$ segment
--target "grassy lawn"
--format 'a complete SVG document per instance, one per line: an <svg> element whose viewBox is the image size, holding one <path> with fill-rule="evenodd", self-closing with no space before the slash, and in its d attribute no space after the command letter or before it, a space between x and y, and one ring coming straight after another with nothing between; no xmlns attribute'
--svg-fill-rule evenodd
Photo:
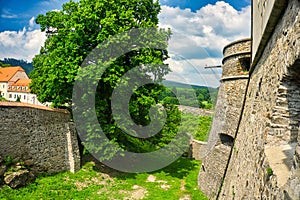
<svg viewBox="0 0 300 200"><path fill-rule="evenodd" d="M202 200L207 199L197 187L197 177L199 170L200 162L198 161L181 158L169 166L156 172L135 174L123 173L107 168L90 157L86 156L84 165L81 170L76 173L64 172L49 176L41 176L37 178L35 182L23 188L13 190L6 186L0 190L0 199L20 199L24 200L45 199L116 199L164 199L168 200L179 199L185 197L189 199Z"/></svg>

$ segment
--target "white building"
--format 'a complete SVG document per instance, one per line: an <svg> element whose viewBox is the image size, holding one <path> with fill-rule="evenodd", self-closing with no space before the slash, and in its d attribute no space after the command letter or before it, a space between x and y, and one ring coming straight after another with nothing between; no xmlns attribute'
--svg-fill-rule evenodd
<svg viewBox="0 0 300 200"><path fill-rule="evenodd" d="M29 79L24 69L18 66L15 67L10 67L0 68L0 92L1 96L10 101L15 101L19 98L20 102L27 103L37 105L41 105L48 106L49 104L50 103L44 104L40 103L37 99L37 95L30 93L29 84L31 83L31 79Z"/></svg>

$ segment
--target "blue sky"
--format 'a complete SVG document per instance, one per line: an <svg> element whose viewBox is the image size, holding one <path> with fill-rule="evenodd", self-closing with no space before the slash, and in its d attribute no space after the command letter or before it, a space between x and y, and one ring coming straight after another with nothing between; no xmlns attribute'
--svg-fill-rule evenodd
<svg viewBox="0 0 300 200"><path fill-rule="evenodd" d="M159 0L162 6L162 10L159 16L160 22L159 26L163 28L171 28L173 34L169 46L169 50L171 57L168 61L173 71L185 77L185 81L194 84L201 82L199 79L206 79L206 82L215 82L216 76L210 71L204 70L204 66L221 64L222 56L222 48L227 44L235 40L250 37L250 0L227 0L223 1L211 0ZM44 33L39 30L39 26L35 24L35 19L38 14L44 14L48 11L61 9L62 4L69 0L0 0L0 59L9 57L31 61L34 56L38 53L46 38ZM168 78L177 79L173 75ZM219 76L221 71L216 71ZM216 83L206 83L211 85Z"/></svg>
<svg viewBox="0 0 300 200"><path fill-rule="evenodd" d="M13 31L21 30L28 25L28 21L33 17L35 17L39 14L43 13L43 14L50 10L60 9L62 4L69 1L67 0L8 0L0 0L1 15L0 18L0 31L9 30L15 30ZM218 0L160 0L161 5L166 5L172 7L178 7L182 9L188 8L194 12L204 6L208 4L215 4ZM235 9L240 10L245 7L249 5L251 0L224 0L228 3L234 7ZM38 26L34 27L38 29Z"/></svg>
<svg viewBox="0 0 300 200"><path fill-rule="evenodd" d="M28 22L32 17L36 17L39 14L43 14L50 10L59 9L60 9L62 4L68 1L69 0L8 0L0 0L0 5L1 11L0 22L1 24L0 31L9 30L22 30L24 26L25 27L28 26ZM34 27L38 29L38 26Z"/></svg>

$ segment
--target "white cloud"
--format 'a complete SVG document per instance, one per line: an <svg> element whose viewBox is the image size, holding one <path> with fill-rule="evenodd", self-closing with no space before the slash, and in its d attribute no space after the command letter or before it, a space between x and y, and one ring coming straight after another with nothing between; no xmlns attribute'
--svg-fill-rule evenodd
<svg viewBox="0 0 300 200"><path fill-rule="evenodd" d="M29 26L32 27L35 25L35 20L34 22L35 18L36 17L32 17L29 21Z"/></svg>
<svg viewBox="0 0 300 200"><path fill-rule="evenodd" d="M168 77L178 81L178 74L187 81L194 83L203 84L202 78L211 85L217 86L218 82L216 76L211 70L204 70L204 66L209 65L217 65L221 64L222 56L222 50L224 46L233 41L250 36L250 5L239 12L227 3L220 1L213 5L208 5L193 13L190 9L184 9L162 6L162 10L159 16L160 20L159 26L163 28L171 28L173 34L170 41L169 47L169 51L172 58L168 61L173 72ZM38 54L41 46L43 46L46 37L44 33L39 30L32 30L34 26L34 16L29 20L29 29L24 28L22 31L8 31L0 32L0 58L11 57L31 61L34 55ZM52 1L58 0L42 1L41 3L47 4Z"/></svg>
<svg viewBox="0 0 300 200"><path fill-rule="evenodd" d="M18 15L13 13L9 10L5 9L1 9L1 18L11 19L18 18Z"/></svg>
<svg viewBox="0 0 300 200"><path fill-rule="evenodd" d="M250 37L251 7L249 6L238 11L228 4L222 1L220 1L213 5L210 4L194 12L189 9L183 9L165 6L162 6L162 10L159 16L160 22L159 26L163 28L171 28L172 34L169 44L169 52L173 52L181 56L183 58L178 60L169 59L170 67L174 70L180 72L186 76L193 83L204 84L200 79L205 79L205 81L215 86L219 84L215 74L210 70L204 70L204 66L209 65L220 65L222 58L222 51L223 47L233 41L244 38ZM191 71L190 68L201 68L201 70ZM220 74L220 70L214 70L216 71ZM173 81L179 81L179 78ZM200 72L202 74L195 75ZM174 75L172 78L176 78ZM197 81L197 76L199 76Z"/></svg>
<svg viewBox="0 0 300 200"><path fill-rule="evenodd" d="M39 30L27 30L24 27L22 31L8 31L0 32L0 57L1 59L6 58L10 58L23 59L29 61L31 61L34 56L34 55L38 54L41 46L43 45L46 38L45 33L44 33Z"/></svg>

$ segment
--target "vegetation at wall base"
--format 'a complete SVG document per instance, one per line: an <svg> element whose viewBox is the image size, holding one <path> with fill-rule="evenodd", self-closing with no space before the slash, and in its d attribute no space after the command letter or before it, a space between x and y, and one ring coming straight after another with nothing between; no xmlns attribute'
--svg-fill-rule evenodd
<svg viewBox="0 0 300 200"><path fill-rule="evenodd" d="M191 199L200 200L206 200L205 195L198 189L197 182L197 178L201 162L184 158L180 158L169 166L160 170L150 173L131 174L119 172L105 167L99 163L90 160L84 164L81 170L75 173L66 172L58 173L52 176L44 175L39 176L33 183L25 187L14 190L6 186L0 190L0 199L18 199L27 200L50 199L103 199L122 199L136 197L138 196L144 199L178 199L188 195Z"/></svg>

